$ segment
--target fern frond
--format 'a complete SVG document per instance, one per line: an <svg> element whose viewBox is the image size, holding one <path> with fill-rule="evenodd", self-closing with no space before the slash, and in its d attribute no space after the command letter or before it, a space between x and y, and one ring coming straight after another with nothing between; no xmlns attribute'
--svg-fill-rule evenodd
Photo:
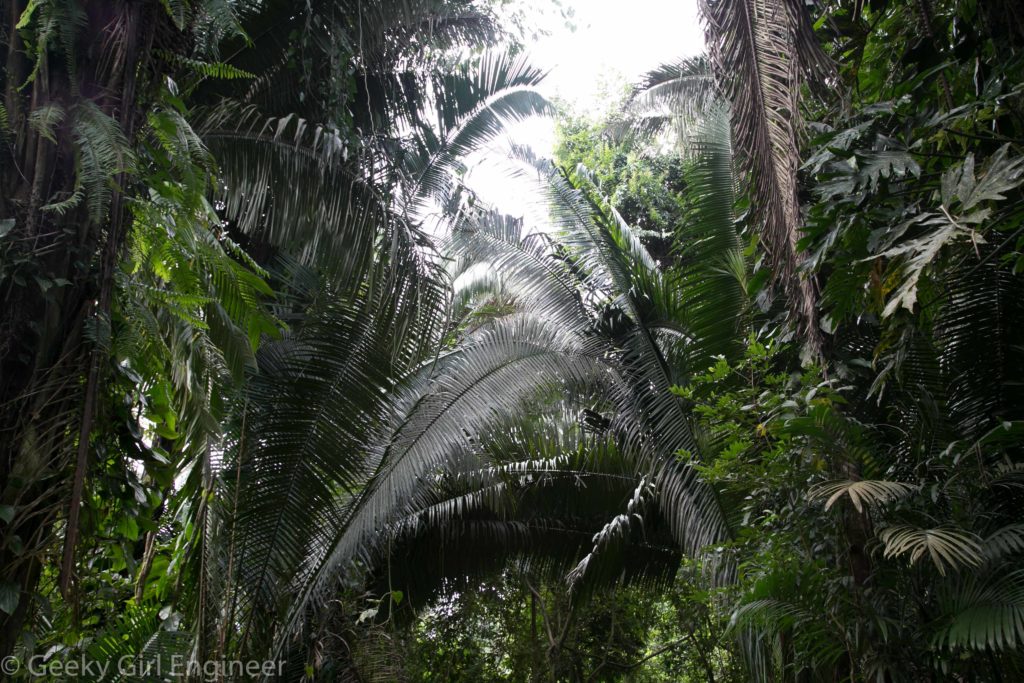
<svg viewBox="0 0 1024 683"><path fill-rule="evenodd" d="M85 100L76 104L72 111L72 131L77 153L77 182L83 190L90 217L94 222L100 222L109 205L115 176L130 169L135 164L135 155L120 125L91 101Z"/></svg>
<svg viewBox="0 0 1024 683"><path fill-rule="evenodd" d="M32 110L29 116L28 122L31 128L36 131L39 135L53 143L57 144L55 129L64 121L66 113L63 107L57 103L50 103ZM4 126L6 129L6 121L4 121Z"/></svg>
<svg viewBox="0 0 1024 683"><path fill-rule="evenodd" d="M226 80L241 79L255 79L257 75L228 63L217 61L205 61L188 57L175 53L163 51L160 56L174 63L188 68L198 75L209 78Z"/></svg>

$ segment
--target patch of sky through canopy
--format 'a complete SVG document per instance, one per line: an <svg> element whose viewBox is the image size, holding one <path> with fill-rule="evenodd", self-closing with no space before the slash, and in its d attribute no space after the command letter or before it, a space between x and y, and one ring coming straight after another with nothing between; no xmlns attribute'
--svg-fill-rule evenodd
<svg viewBox="0 0 1024 683"><path fill-rule="evenodd" d="M616 104L625 88L646 72L663 63L704 52L703 30L698 19L697 0L514 0L509 4L523 17L528 29L531 25L540 30L534 36L529 30L523 40L531 62L550 72L539 89L543 94L581 114L597 116ZM538 156L551 156L555 142L554 121L536 118L512 126L507 138L468 158L467 185L476 191L481 200L499 210L517 216L529 216L535 202L527 182L511 178L507 159L512 144L529 146Z"/></svg>

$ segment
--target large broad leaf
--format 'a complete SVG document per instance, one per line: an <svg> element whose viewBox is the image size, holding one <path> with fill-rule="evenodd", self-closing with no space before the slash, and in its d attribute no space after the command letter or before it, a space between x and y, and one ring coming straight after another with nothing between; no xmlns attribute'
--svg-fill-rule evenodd
<svg viewBox="0 0 1024 683"><path fill-rule="evenodd" d="M925 229L925 234L886 250L874 258L896 259L901 282L886 304L883 315L890 316L902 307L913 312L921 278L935 267L944 251L953 244L970 240L977 250L977 245L985 242L981 229L993 212L985 203L1003 200L1006 193L1021 185L1024 180L1024 157L1009 157L1009 145L1005 145L992 156L982 173L976 176L973 155L969 154L963 163L952 167L942 176L941 187L942 204L938 211L930 211L919 213L895 228L895 232L900 235L909 228Z"/></svg>

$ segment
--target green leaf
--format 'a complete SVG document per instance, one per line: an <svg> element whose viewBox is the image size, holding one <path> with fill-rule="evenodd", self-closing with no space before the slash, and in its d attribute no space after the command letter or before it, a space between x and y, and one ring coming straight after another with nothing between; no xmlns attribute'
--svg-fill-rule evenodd
<svg viewBox="0 0 1024 683"><path fill-rule="evenodd" d="M31 20L32 16L41 3L40 0L30 0L15 27L18 30L26 28Z"/></svg>
<svg viewBox="0 0 1024 683"><path fill-rule="evenodd" d="M965 567L975 567L980 565L983 557L982 548L976 536L961 529L951 528L937 528L925 529L904 525L897 525L882 530L879 535L884 545L884 554L886 558L909 554L911 565L927 554L941 574L945 575L947 569L958 570Z"/></svg>
<svg viewBox="0 0 1024 683"><path fill-rule="evenodd" d="M1024 157L1009 157L1010 144L1006 144L993 155L984 173L975 182L973 170L973 155L969 155L964 164L963 175L957 190L957 195L965 212L985 201L997 201L1005 199L1005 193L1019 186L1024 180Z"/></svg>
<svg viewBox="0 0 1024 683"><path fill-rule="evenodd" d="M0 520L8 524L10 524L14 517L15 511L15 507L8 505L0 505Z"/></svg>
<svg viewBox="0 0 1024 683"><path fill-rule="evenodd" d="M126 515L119 520L116 531L132 541L137 541L139 536L139 529L138 524L134 518Z"/></svg>
<svg viewBox="0 0 1024 683"><path fill-rule="evenodd" d="M4 236L14 228L15 224L15 219L11 218L0 220L0 238L4 237Z"/></svg>
<svg viewBox="0 0 1024 683"><path fill-rule="evenodd" d="M5 581L0 583L0 610L9 615L13 614L17 608L20 601L20 588L17 583Z"/></svg>
<svg viewBox="0 0 1024 683"><path fill-rule="evenodd" d="M29 115L28 121L31 128L44 138L56 145L57 141L55 130L63 121L66 115L63 107L58 104L52 103L40 107L32 111Z"/></svg>
<svg viewBox="0 0 1024 683"><path fill-rule="evenodd" d="M824 509L828 510L842 497L846 495L859 513L863 511L865 506L871 505L878 506L900 499L917 490L917 486L899 482L879 480L845 480L826 482L812 487L808 494L809 500L817 500L827 498Z"/></svg>
<svg viewBox="0 0 1024 683"><path fill-rule="evenodd" d="M919 215L907 222L939 227L921 237L911 240L906 243L883 252L880 256L891 258L903 257L907 260L903 266L903 278L893 297L887 303L883 312L884 317L892 316L901 306L912 312L917 301L917 292L920 279L938 257L943 248L961 238L974 233L938 214L925 214Z"/></svg>
<svg viewBox="0 0 1024 683"><path fill-rule="evenodd" d="M950 606L945 609L952 614L947 626L937 633L934 640L937 645L951 648L964 647L979 651L992 650L1014 649L1024 642L1024 572L1018 570L1001 577L968 577L945 602Z"/></svg>

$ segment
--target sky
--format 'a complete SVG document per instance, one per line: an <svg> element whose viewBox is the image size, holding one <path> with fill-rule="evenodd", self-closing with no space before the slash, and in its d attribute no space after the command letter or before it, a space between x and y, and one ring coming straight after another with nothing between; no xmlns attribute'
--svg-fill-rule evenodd
<svg viewBox="0 0 1024 683"><path fill-rule="evenodd" d="M602 109L603 102L599 99L604 83L631 82L660 63L703 52L703 32L698 19L696 0L563 0L563 6L573 13L574 30L570 29L557 14L545 13L538 15L539 22L550 34L527 46L534 63L552 69L542 88L545 94L560 96L584 110ZM531 0L534 6L546 0Z"/></svg>
<svg viewBox="0 0 1024 683"><path fill-rule="evenodd" d="M524 10L526 23L541 29L541 36L526 39L526 50L532 63L550 72L539 89L548 98L561 100L580 114L598 115L609 107L609 92L618 93L624 84L631 83L659 64L704 52L703 31L698 19L697 0L561 0L561 12L552 0L516 0ZM555 142L554 123L551 119L534 119L512 126L508 138L466 161L470 171L466 180L483 201L507 213L520 216L528 212L527 189L510 179L506 159L509 141L530 146L540 156L551 156Z"/></svg>

